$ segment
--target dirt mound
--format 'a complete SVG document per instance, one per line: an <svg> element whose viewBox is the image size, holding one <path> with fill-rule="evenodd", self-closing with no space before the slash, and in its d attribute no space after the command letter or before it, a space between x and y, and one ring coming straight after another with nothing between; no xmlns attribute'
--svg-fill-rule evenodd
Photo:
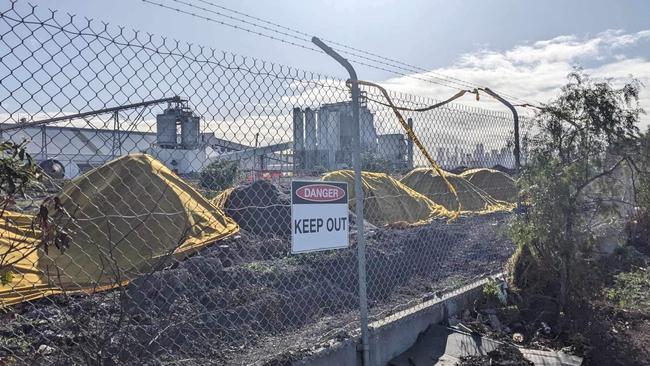
<svg viewBox="0 0 650 366"><path fill-rule="evenodd" d="M459 175L467 180L477 187L481 189L497 200L513 203L517 202L518 191L514 179L502 172L494 169L481 168L479 169L474 169L463 172L463 173Z"/></svg>
<svg viewBox="0 0 650 366"><path fill-rule="evenodd" d="M104 364L147 365L163 360L191 365L270 364L280 352L318 349L333 339L346 339L358 325L356 237L352 236L350 249L289 256L290 241L287 237L262 238L243 230L204 249L174 266L141 277L133 281L122 291L109 291L93 295L55 296L26 304L16 310L21 316L0 312L0 358L6 354L19 360L31 360L43 343L55 351L38 359L40 365L85 364L88 357L101 358ZM444 220L435 220L428 224L401 230L380 228L366 239L368 281L367 292L372 316L382 317L433 296L436 291L454 288L486 274L500 271L513 250L512 244L498 237L507 223L508 214L495 214L460 218L451 224ZM185 362L189 357L197 361Z"/></svg>
<svg viewBox="0 0 650 366"><path fill-rule="evenodd" d="M408 224L419 224L427 222L434 218L443 217L448 217L452 214L444 208L417 192L384 173L362 172L362 183L364 195L364 215L366 220L376 225L384 225L402 222ZM354 172L350 170L341 170L325 174L322 179L328 181L342 181L348 183L350 208L354 211L355 207Z"/></svg>
<svg viewBox="0 0 650 366"><path fill-rule="evenodd" d="M31 229L32 216L20 214L5 214L0 222L0 253L11 252L10 261L2 264L16 274L11 282L0 287L0 307L38 298L63 291L97 290L110 288L148 272L173 257L179 259L219 240L236 233L239 229L233 221L159 161L146 154L133 154L116 159L68 182L57 196L60 200L60 208L50 207L51 217L69 232L69 246L49 247L40 244L40 230ZM74 219L69 218L63 213L68 212Z"/></svg>
<svg viewBox="0 0 650 366"><path fill-rule="evenodd" d="M417 168L408 173L401 181L405 185L422 194L437 204L444 206L447 210L458 210L459 202L462 211L495 211L501 209L503 205L488 194L462 177L452 173L446 173L445 177L457 191L458 200L450 190L444 180L434 169L428 168Z"/></svg>
<svg viewBox="0 0 650 366"><path fill-rule="evenodd" d="M247 231L264 237L275 236L281 236L286 237L290 235L291 203L290 196L268 181L260 180L249 184L237 187L224 191L214 199L213 203L219 207L243 229Z"/></svg>

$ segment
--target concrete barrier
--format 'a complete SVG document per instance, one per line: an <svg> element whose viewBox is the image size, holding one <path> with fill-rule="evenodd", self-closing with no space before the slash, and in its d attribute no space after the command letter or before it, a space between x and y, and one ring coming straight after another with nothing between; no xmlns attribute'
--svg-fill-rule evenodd
<svg viewBox="0 0 650 366"><path fill-rule="evenodd" d="M405 351L415 343L419 335L423 332L432 324L436 324L445 320L450 316L458 314L467 308L471 308L475 300L481 296L483 286L489 279L483 279L437 298L425 301L381 320L369 324L370 332L370 357L372 366L384 366L392 359ZM363 366L357 351L358 337L348 340L294 363L295 365L308 366L334 365L347 366Z"/></svg>

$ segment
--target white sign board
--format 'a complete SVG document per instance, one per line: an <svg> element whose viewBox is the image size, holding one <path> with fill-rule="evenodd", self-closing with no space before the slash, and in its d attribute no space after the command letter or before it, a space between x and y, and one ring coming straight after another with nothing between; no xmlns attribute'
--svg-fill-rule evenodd
<svg viewBox="0 0 650 366"><path fill-rule="evenodd" d="M299 181L292 181L291 194L291 208L292 253L300 253L332 249L347 248L349 244L348 194L347 183L343 182Z"/></svg>

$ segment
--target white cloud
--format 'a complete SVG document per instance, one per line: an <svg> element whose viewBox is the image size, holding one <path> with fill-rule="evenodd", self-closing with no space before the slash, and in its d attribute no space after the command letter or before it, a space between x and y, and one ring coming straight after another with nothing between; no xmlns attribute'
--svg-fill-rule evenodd
<svg viewBox="0 0 650 366"><path fill-rule="evenodd" d="M594 77L611 79L615 83L621 83L634 76L648 87L643 89L640 97L642 106L650 114L650 62L646 57L630 57L624 53L634 47L647 47L646 43L650 43L650 30L644 30L634 33L627 33L620 30L608 30L591 37L579 37L572 34L515 46L511 49L501 52L483 50L462 55L453 65L417 75L420 78L430 78L443 75L464 80L533 102L546 102L556 96L574 66L583 66L586 72ZM455 94L454 89L407 77L400 77L387 80L382 84L388 88L409 93L428 96L440 100ZM462 99L461 103L493 109L504 109L501 105L487 97L483 98L478 103L470 96ZM650 115L646 115L641 117L644 125L650 124Z"/></svg>
<svg viewBox="0 0 650 366"><path fill-rule="evenodd" d="M641 41L650 39L650 30L646 30L640 31L636 33L626 34L620 30L609 30L602 33L603 38L609 40L613 48L623 47L632 45Z"/></svg>

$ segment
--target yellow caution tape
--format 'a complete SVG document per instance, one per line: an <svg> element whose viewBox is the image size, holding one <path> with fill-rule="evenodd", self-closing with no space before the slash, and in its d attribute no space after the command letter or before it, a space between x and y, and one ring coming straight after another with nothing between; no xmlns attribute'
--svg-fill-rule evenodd
<svg viewBox="0 0 650 366"><path fill-rule="evenodd" d="M379 89L387 101L387 106L391 108L402 126L405 129L408 136L426 158L436 172L440 175L458 203L458 208L454 216L458 216L462 208L455 188L445 176L445 172L439 166L428 152L415 133L412 128L410 128L399 110L420 111L424 111L434 109L448 103L453 100L458 98L466 93L468 91L461 91L448 100L429 107L418 109L411 109L402 107L398 107L394 104L387 91L380 85L371 82L360 80L355 81L360 85L370 86ZM351 81L348 81L346 85L351 86Z"/></svg>

